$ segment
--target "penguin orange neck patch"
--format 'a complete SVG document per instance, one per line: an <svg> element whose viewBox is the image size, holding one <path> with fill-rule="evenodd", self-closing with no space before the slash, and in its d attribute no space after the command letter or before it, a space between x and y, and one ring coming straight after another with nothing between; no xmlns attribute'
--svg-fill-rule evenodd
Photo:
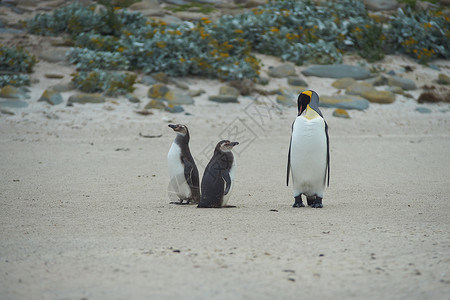
<svg viewBox="0 0 450 300"><path fill-rule="evenodd" d="M321 116L315 111L315 110L311 108L309 104L308 103L306 110L304 111L306 111L304 115L305 118L309 120L315 119L316 118Z"/></svg>

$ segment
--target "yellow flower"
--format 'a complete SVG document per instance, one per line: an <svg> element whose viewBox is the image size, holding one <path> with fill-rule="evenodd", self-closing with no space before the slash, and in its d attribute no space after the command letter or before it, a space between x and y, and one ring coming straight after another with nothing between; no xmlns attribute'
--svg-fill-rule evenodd
<svg viewBox="0 0 450 300"><path fill-rule="evenodd" d="M162 41L159 41L156 43L157 47L161 48L165 48L166 46L166 42Z"/></svg>
<svg viewBox="0 0 450 300"><path fill-rule="evenodd" d="M237 34L243 34L244 33L243 30L239 29L236 29L234 32Z"/></svg>
<svg viewBox="0 0 450 300"><path fill-rule="evenodd" d="M123 52L125 49L125 47L120 47L116 50L119 52Z"/></svg>
<svg viewBox="0 0 450 300"><path fill-rule="evenodd" d="M180 62L184 63L185 61L186 63L186 59L182 57L180 58Z"/></svg>
<svg viewBox="0 0 450 300"><path fill-rule="evenodd" d="M424 23L423 26L426 30L427 29L433 27L433 25L432 24L428 22L429 23Z"/></svg>
<svg viewBox="0 0 450 300"><path fill-rule="evenodd" d="M229 54L227 53L220 53L220 56L223 57L229 57Z"/></svg>
<svg viewBox="0 0 450 300"><path fill-rule="evenodd" d="M210 24L211 22L212 21L208 19L210 18L204 17L200 19L202 20L200 21L202 21L206 24Z"/></svg>
<svg viewBox="0 0 450 300"><path fill-rule="evenodd" d="M271 26L270 31L274 33L278 33L279 31L279 29L275 27L272 27Z"/></svg>

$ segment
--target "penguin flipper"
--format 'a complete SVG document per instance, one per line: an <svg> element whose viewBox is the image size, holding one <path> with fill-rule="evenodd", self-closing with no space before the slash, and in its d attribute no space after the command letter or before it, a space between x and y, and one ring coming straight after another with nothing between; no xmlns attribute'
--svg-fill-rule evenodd
<svg viewBox="0 0 450 300"><path fill-rule="evenodd" d="M330 176L330 158L329 143L328 126L326 122L324 120L325 124L325 132L326 136L327 154L327 160L326 165L327 171L326 175L327 179L327 186L329 186ZM324 181L325 183L325 179L324 177Z"/></svg>
<svg viewBox="0 0 450 300"><path fill-rule="evenodd" d="M225 188L224 195L227 195L230 190L231 186L231 180L229 172L229 170L225 170L222 176L222 177L225 182Z"/></svg>
<svg viewBox="0 0 450 300"><path fill-rule="evenodd" d="M196 166L185 157L182 158L182 159L184 166L184 175L189 186L192 187L193 187L193 176L194 166Z"/></svg>

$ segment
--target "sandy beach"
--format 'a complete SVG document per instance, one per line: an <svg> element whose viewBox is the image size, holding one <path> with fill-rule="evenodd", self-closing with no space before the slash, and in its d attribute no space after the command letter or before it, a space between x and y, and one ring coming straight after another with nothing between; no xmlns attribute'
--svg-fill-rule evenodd
<svg viewBox="0 0 450 300"><path fill-rule="evenodd" d="M187 79L192 89L203 88L208 92L196 99L195 106L184 106L188 115L154 110L153 115L143 116L134 112L142 108L148 87L137 85L136 94L144 100L140 105L131 103L124 99L108 99L107 103L66 106L53 106L36 101L48 85L59 82L42 76L53 67L41 61L33 74L41 80L32 86L28 107L0 117L0 161L2 172L0 179L0 299L11 299L450 299L450 242L449 227L450 114L448 104L424 104L432 113L422 114L414 110L418 105L414 99L398 96L395 103L387 105L373 104L366 111L349 111L351 119L335 118L330 107L321 109L330 129L331 161L330 187L325 192L323 209L293 208L292 187L284 185L291 124L296 115L296 109L279 106L272 97L260 97L257 105L251 97L241 97L238 104L217 104L207 100L207 95L216 93L221 82L195 78ZM191 131L191 150L201 173L212 154L212 146L224 137L241 142L234 150L238 165L236 182L229 203L238 207L229 209L197 209L194 205L184 206L171 205L166 155L175 136L168 123L185 123ZM332 79L307 78L310 87L322 95L338 92L330 86ZM419 82L436 78L437 71L415 64ZM414 64L403 57L387 56L383 63L395 68L392 62ZM60 66L56 72L67 75L62 81L68 81L71 67ZM273 61L266 57L266 69ZM147 138L141 136L152 135L161 137ZM417 98L419 90L411 92ZM70 93L63 93L65 100Z"/></svg>

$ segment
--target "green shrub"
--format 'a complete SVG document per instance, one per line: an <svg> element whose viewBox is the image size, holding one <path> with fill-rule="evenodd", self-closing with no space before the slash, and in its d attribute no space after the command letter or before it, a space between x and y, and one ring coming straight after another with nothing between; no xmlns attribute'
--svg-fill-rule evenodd
<svg viewBox="0 0 450 300"><path fill-rule="evenodd" d="M127 73L109 72L104 71L96 69L91 71L83 71L73 74L72 80L75 84L77 88L84 92L90 93L103 92L109 96L113 96L122 95L133 92L134 88L133 86L136 80L136 74Z"/></svg>

